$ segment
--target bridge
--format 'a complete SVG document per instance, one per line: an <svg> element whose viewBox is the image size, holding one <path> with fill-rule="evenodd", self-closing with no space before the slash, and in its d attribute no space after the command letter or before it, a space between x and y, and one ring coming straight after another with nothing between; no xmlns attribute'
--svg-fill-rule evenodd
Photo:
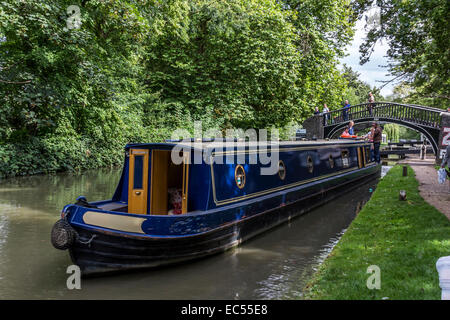
<svg viewBox="0 0 450 320"><path fill-rule="evenodd" d="M306 129L308 138L332 138L341 134L345 126L347 126L351 119L355 124L364 123L370 124L375 121L381 123L395 123L404 126L421 133L429 140L438 161L442 156L442 152L450 142L450 113L445 112L445 110L417 105L411 105L388 102L375 102L355 105L346 110L341 109L314 116L308 119L303 123L303 127Z"/></svg>

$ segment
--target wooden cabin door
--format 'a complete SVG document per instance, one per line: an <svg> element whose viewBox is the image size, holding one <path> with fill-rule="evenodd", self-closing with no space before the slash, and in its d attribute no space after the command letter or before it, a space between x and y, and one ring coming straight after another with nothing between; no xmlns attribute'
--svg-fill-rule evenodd
<svg viewBox="0 0 450 320"><path fill-rule="evenodd" d="M149 150L143 149L130 149L129 166L128 210L129 213L146 214L147 212L148 179Z"/></svg>

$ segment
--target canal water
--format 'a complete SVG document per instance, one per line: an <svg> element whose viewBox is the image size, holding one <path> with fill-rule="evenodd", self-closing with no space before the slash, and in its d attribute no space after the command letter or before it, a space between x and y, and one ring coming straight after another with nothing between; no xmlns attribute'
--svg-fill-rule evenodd
<svg viewBox="0 0 450 320"><path fill-rule="evenodd" d="M50 243L50 232L53 224L59 217L60 211L65 204L74 202L77 196L85 195L89 201L111 198L119 178L120 169L87 171L81 174L62 174L13 178L0 181L0 299L294 299L301 296L303 288L320 263L327 255L367 200L376 186L377 180L372 180L348 194L285 224L256 237L237 248L208 258L175 266L127 274L82 279L80 290L67 290L66 281L69 276L66 272L68 266L72 264L67 251L56 250Z"/></svg>

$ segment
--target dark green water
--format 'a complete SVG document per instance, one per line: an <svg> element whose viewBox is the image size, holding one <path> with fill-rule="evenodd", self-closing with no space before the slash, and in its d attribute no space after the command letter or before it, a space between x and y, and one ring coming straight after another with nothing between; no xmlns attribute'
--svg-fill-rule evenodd
<svg viewBox="0 0 450 320"><path fill-rule="evenodd" d="M72 264L67 251L55 250L50 242L50 232L53 224L59 217L60 211L65 204L72 203L78 195L85 195L89 201L110 198L114 191L120 175L120 169L89 171L79 175L69 174L23 177L0 181L0 299L289 299L301 296L302 289L318 265L324 258L370 196L370 189L375 187L376 181L371 181L348 194L305 215L259 236L226 253L172 267L135 273L81 280L81 290L68 290L66 284L67 279L66 268Z"/></svg>

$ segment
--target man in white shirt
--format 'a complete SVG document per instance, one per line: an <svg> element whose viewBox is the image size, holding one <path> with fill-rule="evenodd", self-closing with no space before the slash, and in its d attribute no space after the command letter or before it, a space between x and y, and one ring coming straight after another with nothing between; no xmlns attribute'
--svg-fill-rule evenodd
<svg viewBox="0 0 450 320"><path fill-rule="evenodd" d="M324 105L322 113L324 114L325 122L326 123L327 123L329 115L326 113L330 112L329 107L328 109L327 104L324 104Z"/></svg>

